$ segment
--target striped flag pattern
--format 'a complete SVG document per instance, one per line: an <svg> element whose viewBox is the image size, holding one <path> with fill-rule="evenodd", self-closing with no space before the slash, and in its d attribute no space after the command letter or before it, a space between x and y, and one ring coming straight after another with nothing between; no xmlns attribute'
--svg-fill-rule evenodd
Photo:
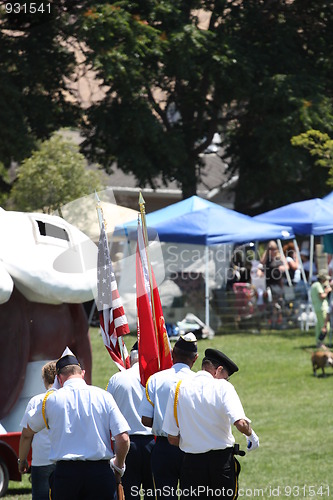
<svg viewBox="0 0 333 500"><path fill-rule="evenodd" d="M115 362L120 370L128 368L130 364L128 352L122 338L123 335L130 333L130 331L119 294L110 256L104 222L102 224L98 246L97 287L98 296L97 303L99 313L100 327L101 332L105 346L111 357Z"/></svg>

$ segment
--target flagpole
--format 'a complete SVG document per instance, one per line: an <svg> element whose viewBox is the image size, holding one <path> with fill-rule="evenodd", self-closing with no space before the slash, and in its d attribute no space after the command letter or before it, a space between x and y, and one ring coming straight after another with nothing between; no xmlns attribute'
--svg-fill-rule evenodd
<svg viewBox="0 0 333 500"><path fill-rule="evenodd" d="M153 289L153 282L152 278L151 267L148 248L149 244L147 229L146 223L145 208L145 201L140 191L139 198L139 204L141 217L144 243L146 250L147 261L148 267L149 280L150 288L150 295L151 299L152 313L154 327L157 344L158 350L158 367L160 370L160 365L159 352L160 352L157 326L155 310L154 302Z"/></svg>
<svg viewBox="0 0 333 500"><path fill-rule="evenodd" d="M102 229L103 223L106 231L106 222L104 218L103 210L101 206L101 201L96 191L95 192L95 196L96 208L99 222L100 230ZM126 363L122 342L119 336L118 339L118 343L123 363L126 368ZM108 246L108 242L106 242L107 244L107 248ZM109 249L108 247L108 251L109 253Z"/></svg>

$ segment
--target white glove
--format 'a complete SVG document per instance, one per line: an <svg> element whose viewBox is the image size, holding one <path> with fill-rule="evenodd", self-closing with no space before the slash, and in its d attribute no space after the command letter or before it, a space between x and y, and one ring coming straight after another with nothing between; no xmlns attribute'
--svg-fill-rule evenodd
<svg viewBox="0 0 333 500"><path fill-rule="evenodd" d="M247 451L249 452L254 450L259 447L259 439L255 432L252 429L252 432L250 436L246 436L247 442Z"/></svg>
<svg viewBox="0 0 333 500"><path fill-rule="evenodd" d="M116 457L112 457L114 458L110 459L110 466L113 471L113 472L117 472L120 476L121 478L124 474L126 469L126 465L124 464L125 465L121 468L115 465L115 461Z"/></svg>

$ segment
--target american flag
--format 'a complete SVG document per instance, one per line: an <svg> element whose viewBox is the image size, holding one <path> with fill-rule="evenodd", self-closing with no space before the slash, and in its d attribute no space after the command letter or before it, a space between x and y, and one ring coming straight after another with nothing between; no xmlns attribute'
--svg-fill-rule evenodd
<svg viewBox="0 0 333 500"><path fill-rule="evenodd" d="M122 338L123 335L130 333L130 331L119 294L110 256L104 222L102 222L98 248L97 288L98 295L97 304L99 315L101 333L103 338L104 344L110 355L117 365L119 369L124 369L130 366L129 358L127 350Z"/></svg>

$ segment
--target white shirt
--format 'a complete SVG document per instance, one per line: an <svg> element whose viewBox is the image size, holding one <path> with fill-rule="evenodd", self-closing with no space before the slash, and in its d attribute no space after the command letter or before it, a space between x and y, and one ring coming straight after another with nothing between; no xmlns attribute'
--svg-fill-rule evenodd
<svg viewBox="0 0 333 500"><path fill-rule="evenodd" d="M67 460L108 460L114 456L111 446L110 430L113 436L129 431L129 426L117 406L112 396L104 390L94 386L88 386L82 378L71 378L65 382L63 388L51 393L46 402L46 416L49 427L49 435L51 444L50 461ZM42 414L42 404L39 404L35 411L31 410L28 415L28 425L35 432L42 430L45 426Z"/></svg>
<svg viewBox="0 0 333 500"><path fill-rule="evenodd" d="M162 429L163 421L169 397L170 391L177 383L179 379L193 378L194 375L189 366L183 363L176 363L171 368L155 373L149 378L146 387L146 396L148 394L150 401L145 397L140 405L139 412L141 416L145 416L153 419L152 431L155 436L168 436Z"/></svg>
<svg viewBox="0 0 333 500"><path fill-rule="evenodd" d="M140 381L139 363L135 363L131 368L118 372L111 377L108 384L107 390L114 398L117 404L128 423L130 427L129 434L151 435L152 433L151 429L144 426L141 422L141 417L138 412L141 402L145 396L145 390Z"/></svg>
<svg viewBox="0 0 333 500"><path fill-rule="evenodd" d="M180 449L188 453L204 453L210 450L224 449L233 446L235 442L230 426L240 419L250 421L245 415L242 405L234 387L227 381L223 379L214 379L211 374L206 371L198 371L191 380L185 380L180 386L177 409L179 429L174 415L175 388L171 391L167 406L163 427L165 433L176 436L180 433Z"/></svg>
<svg viewBox="0 0 333 500"><path fill-rule="evenodd" d="M34 435L32 442L32 466L44 466L51 465L52 463L49 458L50 450L51 446L49 437L48 432L46 428ZM42 393L35 396L30 399L28 403L24 414L20 423L21 428L27 428L28 422L28 412L37 408L40 403L41 405L43 400L46 393Z"/></svg>

